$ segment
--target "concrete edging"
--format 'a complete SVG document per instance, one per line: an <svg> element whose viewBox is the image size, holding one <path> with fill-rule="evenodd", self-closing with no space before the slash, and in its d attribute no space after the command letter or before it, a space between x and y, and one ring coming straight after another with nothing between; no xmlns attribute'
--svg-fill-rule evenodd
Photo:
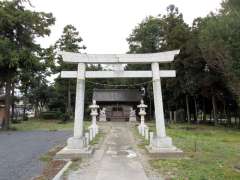
<svg viewBox="0 0 240 180"><path fill-rule="evenodd" d="M72 163L72 161L68 161L66 165L62 168L52 180L61 180L62 178L62 176L64 173Z"/></svg>

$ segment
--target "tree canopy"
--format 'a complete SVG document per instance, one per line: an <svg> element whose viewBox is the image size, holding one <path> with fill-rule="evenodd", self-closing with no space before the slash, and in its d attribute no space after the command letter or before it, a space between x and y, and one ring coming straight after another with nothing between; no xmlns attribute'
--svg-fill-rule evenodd
<svg viewBox="0 0 240 180"><path fill-rule="evenodd" d="M16 76L21 75L28 73L32 75L37 72L42 70L45 71L45 62L42 58L44 51L40 46L35 40L36 37L43 37L50 34L50 26L54 24L55 19L51 13L39 12L32 11L26 9L24 5L27 2L20 0L15 0L13 1L1 1L0 4L0 65L0 80L5 84L6 94L6 111L7 116L5 125L8 129L9 116L10 94L11 84Z"/></svg>
<svg viewBox="0 0 240 180"><path fill-rule="evenodd" d="M168 6L166 15L160 15L156 17L149 16L140 23L133 31L127 39L129 46L129 53L145 53L167 51L165 50L181 49L180 54L175 58L175 62L169 66L165 65L160 68L172 68L177 70L177 77L171 79L163 80L163 85L165 109L172 110L183 108L187 113L187 119L190 119L191 113L195 112L194 119L197 119L197 114L200 110L205 113L206 109L212 113L216 122L219 112L226 112L226 109L232 110L236 109L237 97L239 98L239 86L240 82L239 75L239 49L240 45L239 32L239 2L229 0L222 3L222 9L217 13L210 13L206 18L196 18L190 28L184 21L182 13L179 12L178 8L173 5ZM150 67L138 65L128 65L126 69L149 69Z"/></svg>

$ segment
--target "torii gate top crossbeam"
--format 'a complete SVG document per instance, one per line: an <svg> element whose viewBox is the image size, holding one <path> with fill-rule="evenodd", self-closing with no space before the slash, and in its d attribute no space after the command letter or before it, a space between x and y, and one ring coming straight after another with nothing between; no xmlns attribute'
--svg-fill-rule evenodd
<svg viewBox="0 0 240 180"><path fill-rule="evenodd" d="M155 62L159 63L163 63L170 62L174 60L174 56L179 53L179 50L175 50L171 51L156 53L136 54L85 54L66 52L62 51L58 53L63 56L63 61L69 63L77 63L98 64L150 64Z"/></svg>

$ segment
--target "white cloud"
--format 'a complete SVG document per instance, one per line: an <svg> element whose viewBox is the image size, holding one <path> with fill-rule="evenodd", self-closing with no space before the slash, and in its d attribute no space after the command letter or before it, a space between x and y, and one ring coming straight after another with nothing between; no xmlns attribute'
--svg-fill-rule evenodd
<svg viewBox="0 0 240 180"><path fill-rule="evenodd" d="M194 18L201 16L202 17L207 15L211 11L216 11L220 6L221 0L203 0L199 1L193 0L58 0L32 0L31 2L35 7L34 9L38 11L52 12L56 19L56 23L52 30L51 36L40 39L39 42L45 47L46 47L55 42L61 35L63 28L66 24L72 24L77 28L81 35L87 48L87 53L125 53L128 49L128 45L126 39L132 31L133 28L147 16L151 15L166 14L166 7L170 4L175 4L184 15L184 19L187 23L191 24Z"/></svg>

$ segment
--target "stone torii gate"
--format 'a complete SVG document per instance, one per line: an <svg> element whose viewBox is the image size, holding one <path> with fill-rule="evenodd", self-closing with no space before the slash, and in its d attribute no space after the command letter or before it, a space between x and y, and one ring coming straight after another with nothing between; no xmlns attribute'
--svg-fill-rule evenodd
<svg viewBox="0 0 240 180"><path fill-rule="evenodd" d="M60 52L60 56L61 54L64 62L78 64L78 71L61 71L61 78L77 78L76 93L75 118L74 121L74 132L73 137L69 138L67 142L67 146L57 154L67 154L65 155L76 154L74 155L81 154L79 155L91 153L91 150L85 146L84 134L83 130L84 110L85 79L86 78L152 78L153 82L154 103L155 109L156 130L156 134L153 138L152 142L148 148L150 152L174 152L179 150L172 145L172 141L170 137L166 136L164 116L162 96L161 83L161 78L168 77L175 77L177 73L173 70L159 70L159 63L166 63L170 62L174 60L174 56L179 53L179 50L172 51L158 53L138 54L85 54L65 52ZM86 71L86 64L151 64L152 71Z"/></svg>

